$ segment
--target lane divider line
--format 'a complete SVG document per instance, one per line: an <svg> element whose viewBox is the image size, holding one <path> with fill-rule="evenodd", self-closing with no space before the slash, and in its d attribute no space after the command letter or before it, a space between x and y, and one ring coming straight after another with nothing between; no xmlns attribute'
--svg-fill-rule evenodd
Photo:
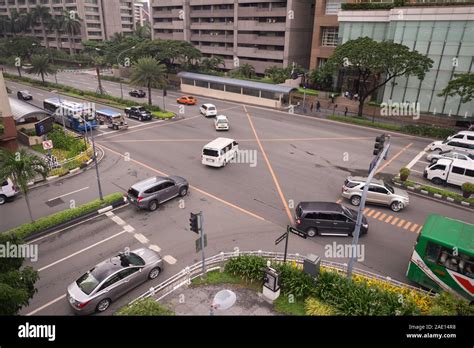
<svg viewBox="0 0 474 348"><path fill-rule="evenodd" d="M396 159L404 152L414 144L412 143L410 143L403 148L396 154L382 165L376 172L376 174L379 173L385 168L389 165Z"/></svg>
<svg viewBox="0 0 474 348"><path fill-rule="evenodd" d="M66 296L65 294L56 298L32 311L24 315L29 316L33 315L47 307L67 297Z"/></svg>

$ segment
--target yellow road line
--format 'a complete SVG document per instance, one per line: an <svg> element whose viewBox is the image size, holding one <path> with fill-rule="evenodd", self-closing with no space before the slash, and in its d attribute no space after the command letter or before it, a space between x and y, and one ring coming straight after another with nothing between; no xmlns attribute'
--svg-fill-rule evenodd
<svg viewBox="0 0 474 348"><path fill-rule="evenodd" d="M365 214L369 211L371 210L369 208L365 208L363 212Z"/></svg>
<svg viewBox="0 0 474 348"><path fill-rule="evenodd" d="M369 217L370 217L376 212L374 210L370 210L368 214L366 215Z"/></svg>
<svg viewBox="0 0 474 348"><path fill-rule="evenodd" d="M294 224L294 219L289 208L287 201L283 193L275 173L272 167L257 133L249 113L248 113L247 109L244 104L244 109L246 113L248 120L253 132L258 144L272 177L275 185L279 194L281 200L285 208L285 210L291 223Z"/></svg>
<svg viewBox="0 0 474 348"><path fill-rule="evenodd" d="M414 224L411 228L410 230L411 232L415 232L418 227L418 224Z"/></svg>
<svg viewBox="0 0 474 348"><path fill-rule="evenodd" d="M395 219L394 217L394 219L391 223L391 225L395 225L399 219L397 216Z"/></svg>
<svg viewBox="0 0 474 348"><path fill-rule="evenodd" d="M421 225L416 232L416 233L420 233L423 227L423 225Z"/></svg>
<svg viewBox="0 0 474 348"><path fill-rule="evenodd" d="M374 219L378 217L381 213L380 212L376 212L373 216Z"/></svg>
<svg viewBox="0 0 474 348"><path fill-rule="evenodd" d="M220 202L248 215L258 219L262 221L269 221L262 217L245 209L238 206L216 196L192 185L190 185L190 189L191 188L202 194L212 198ZM169 175L146 164L131 158L128 158L128 160L140 165L143 167L148 169L162 176L167 176ZM105 149L121 157L125 158L126 156L107 147L103 145L99 145Z"/></svg>
<svg viewBox="0 0 474 348"><path fill-rule="evenodd" d="M397 224L397 227L401 227L406 221L403 219Z"/></svg>
<svg viewBox="0 0 474 348"><path fill-rule="evenodd" d="M378 219L378 220L382 221L386 216L387 215L383 213Z"/></svg>
<svg viewBox="0 0 474 348"><path fill-rule="evenodd" d="M412 143L410 143L402 149L396 154L386 162L377 170L376 174L380 172L389 165L404 152L414 144Z"/></svg>
<svg viewBox="0 0 474 348"><path fill-rule="evenodd" d="M392 220L393 216L391 215L389 215L387 219L386 218L385 222L388 223Z"/></svg>
<svg viewBox="0 0 474 348"><path fill-rule="evenodd" d="M403 228L407 230L412 224L411 222L407 222Z"/></svg>

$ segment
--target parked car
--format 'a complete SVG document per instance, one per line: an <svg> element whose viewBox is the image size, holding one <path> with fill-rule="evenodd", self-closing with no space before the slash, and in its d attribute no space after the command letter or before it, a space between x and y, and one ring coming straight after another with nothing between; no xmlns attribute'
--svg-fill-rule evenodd
<svg viewBox="0 0 474 348"><path fill-rule="evenodd" d="M427 155L426 159L428 162L435 163L440 159L444 158L455 159L465 160L470 161L474 161L474 154L465 154L456 152L454 151L449 150L445 151L442 151L438 153L431 153Z"/></svg>
<svg viewBox="0 0 474 348"><path fill-rule="evenodd" d="M8 199L13 199L15 196L19 194L19 190L18 189L13 183L11 179L8 178L5 180L0 181L2 184L0 188L0 205L2 205L6 203Z"/></svg>
<svg viewBox="0 0 474 348"><path fill-rule="evenodd" d="M147 120L151 120L152 116L150 111L146 110L143 106L135 106L133 107L129 107L125 109L124 110L125 114L130 118L130 117L138 119L140 121Z"/></svg>
<svg viewBox="0 0 474 348"><path fill-rule="evenodd" d="M229 127L229 122L226 116L224 115L217 115L214 122L215 128L217 131L224 130L229 130L230 126Z"/></svg>
<svg viewBox="0 0 474 348"><path fill-rule="evenodd" d="M474 141L474 131L461 131L453 135L448 137L447 139L449 140L453 139L460 140L465 140Z"/></svg>
<svg viewBox="0 0 474 348"><path fill-rule="evenodd" d="M446 151L453 151L471 154L474 154L474 141L467 140L463 140L451 139L453 140L436 141L432 143L427 146L427 150L432 151L439 151L437 152Z"/></svg>
<svg viewBox="0 0 474 348"><path fill-rule="evenodd" d="M469 183L474 184L474 162L456 159L439 159L437 162L426 167L423 174L424 178L429 180L438 185L445 184L451 184L461 186L465 183Z"/></svg>
<svg viewBox="0 0 474 348"><path fill-rule="evenodd" d="M90 314L96 311L103 312L109 307L111 303L148 279L152 280L157 278L163 269L164 263L159 253L147 248L141 248L128 252L123 252L96 265L67 287L67 298L70 305L77 314Z"/></svg>
<svg viewBox="0 0 474 348"><path fill-rule="evenodd" d="M357 217L357 212L340 204L332 202L301 202L295 208L296 227L305 232L309 237L313 237L317 235L325 235L352 236L355 229ZM360 233L362 235L368 233L368 223L366 217L363 215Z"/></svg>
<svg viewBox="0 0 474 348"><path fill-rule="evenodd" d="M22 90L17 92L17 98L20 100L32 100L33 98L33 97L30 92L26 90Z"/></svg>
<svg viewBox="0 0 474 348"><path fill-rule="evenodd" d="M133 97L142 98L146 97L146 92L145 92L142 90L133 90L129 92L129 95Z"/></svg>
<svg viewBox="0 0 474 348"><path fill-rule="evenodd" d="M389 206L392 211L397 212L409 205L409 197L406 191L392 186L381 180L376 179L372 179L371 183L368 189L366 200L367 203L370 203ZM342 188L342 196L350 200L351 204L355 206L359 206L362 194L367 178L365 177L353 177L349 176L345 181Z"/></svg>
<svg viewBox="0 0 474 348"><path fill-rule="evenodd" d="M202 114L206 117L213 117L217 115L217 111L215 105L211 104L203 104L200 108L200 113Z"/></svg>
<svg viewBox="0 0 474 348"><path fill-rule="evenodd" d="M182 96L176 99L177 103L181 104L194 105L197 103L197 99L192 96Z"/></svg>
<svg viewBox="0 0 474 348"><path fill-rule="evenodd" d="M155 211L159 205L173 198L180 196L182 197L187 195L189 185L186 179L178 176L165 177L157 176L139 182L131 186L127 194L127 198L130 203L140 209L147 209L151 211Z"/></svg>

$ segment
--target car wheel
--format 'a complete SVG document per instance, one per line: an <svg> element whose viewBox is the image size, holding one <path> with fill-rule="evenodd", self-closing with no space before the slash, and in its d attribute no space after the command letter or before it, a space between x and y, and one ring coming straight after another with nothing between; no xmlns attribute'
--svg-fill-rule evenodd
<svg viewBox="0 0 474 348"><path fill-rule="evenodd" d="M432 151L442 151L442 149L440 148L436 148Z"/></svg>
<svg viewBox="0 0 474 348"><path fill-rule="evenodd" d="M356 195L355 195L351 197L351 204L355 206L359 206L360 204L361 197Z"/></svg>
<svg viewBox="0 0 474 348"><path fill-rule="evenodd" d="M3 205L6 201L6 196L4 195L0 195L0 205Z"/></svg>
<svg viewBox="0 0 474 348"><path fill-rule="evenodd" d="M97 304L96 310L99 312L103 312L107 310L109 308L111 301L111 300L107 298L102 300Z"/></svg>
<svg viewBox="0 0 474 348"><path fill-rule="evenodd" d="M430 163L433 164L437 162L439 160L436 158L432 158L434 159L431 159Z"/></svg>
<svg viewBox="0 0 474 348"><path fill-rule="evenodd" d="M227 164L227 161L225 160L224 159L223 166L224 168Z"/></svg>
<svg viewBox="0 0 474 348"><path fill-rule="evenodd" d="M396 202L392 202L390 206L390 209L395 212L398 212L404 208L403 203L402 203L398 201L394 201Z"/></svg>
<svg viewBox="0 0 474 348"><path fill-rule="evenodd" d="M436 177L432 179L432 182L437 185L440 185L444 183L444 181L440 178Z"/></svg>
<svg viewBox="0 0 474 348"><path fill-rule="evenodd" d="M309 238L310 237L315 237L318 233L317 229L315 228L310 228L306 231Z"/></svg>
<svg viewBox="0 0 474 348"><path fill-rule="evenodd" d="M140 115L139 120L140 121L142 121L142 117Z"/></svg>
<svg viewBox="0 0 474 348"><path fill-rule="evenodd" d="M158 207L158 202L156 200L152 200L149 204L148 207L149 211L155 211Z"/></svg>
<svg viewBox="0 0 474 348"><path fill-rule="evenodd" d="M158 267L154 267L156 268L153 268L150 272L148 276L149 279L152 280L157 278L161 272L161 269Z"/></svg>
<svg viewBox="0 0 474 348"><path fill-rule="evenodd" d="M179 195L182 197L187 195L188 189L187 187L182 187L179 192Z"/></svg>
<svg viewBox="0 0 474 348"><path fill-rule="evenodd" d="M113 129L116 130L118 130L118 128L119 130L118 125L113 125Z"/></svg>

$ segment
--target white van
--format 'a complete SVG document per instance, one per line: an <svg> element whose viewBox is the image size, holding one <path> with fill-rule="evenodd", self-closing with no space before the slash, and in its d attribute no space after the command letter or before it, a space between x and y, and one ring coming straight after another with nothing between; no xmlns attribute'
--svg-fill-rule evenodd
<svg viewBox="0 0 474 348"><path fill-rule="evenodd" d="M200 113L202 114L206 117L213 117L217 115L217 111L215 105L211 104L203 104L200 108Z"/></svg>
<svg viewBox="0 0 474 348"><path fill-rule="evenodd" d="M428 145L427 150L432 151L454 151L463 153L474 154L474 141L453 139L451 140L448 139L443 141L436 141Z"/></svg>
<svg viewBox="0 0 474 348"><path fill-rule="evenodd" d="M238 151L238 144L235 140L227 138L217 138L203 147L202 154L202 164L209 166L217 167L221 167L226 166L227 163L233 159Z"/></svg>
<svg viewBox="0 0 474 348"><path fill-rule="evenodd" d="M224 115L219 115L217 116L216 117L214 123L216 131L225 130L229 130L229 122L226 116Z"/></svg>
<svg viewBox="0 0 474 348"><path fill-rule="evenodd" d="M0 180L1 184L0 191L0 205L3 205L7 200L9 198L16 196L19 192L18 190L11 180L9 178L5 180Z"/></svg>
<svg viewBox="0 0 474 348"><path fill-rule="evenodd" d="M435 184L442 184L447 183L459 186L465 183L474 183L474 162L457 159L439 159L437 162L426 167L423 176Z"/></svg>
<svg viewBox="0 0 474 348"><path fill-rule="evenodd" d="M461 131L453 135L448 137L447 139L450 140L454 139L459 140L463 140L474 141L474 131Z"/></svg>

